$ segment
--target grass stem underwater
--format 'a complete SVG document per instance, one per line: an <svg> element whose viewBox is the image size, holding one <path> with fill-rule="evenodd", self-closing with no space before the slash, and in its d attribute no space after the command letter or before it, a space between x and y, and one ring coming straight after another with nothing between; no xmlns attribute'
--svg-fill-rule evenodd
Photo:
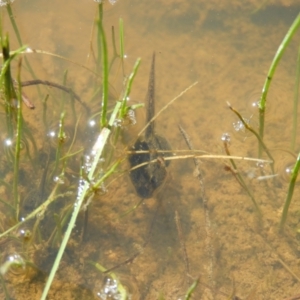
<svg viewBox="0 0 300 300"><path fill-rule="evenodd" d="M300 166L300 154L299 152L297 159L297 160L292 170L289 186L287 196L284 205L280 223L280 230L282 231L284 227L288 214L289 206L290 206L293 195L296 182Z"/></svg>
<svg viewBox="0 0 300 300"><path fill-rule="evenodd" d="M276 70L279 63L286 49L295 33L300 25L300 12L289 29L287 33L279 46L277 51L274 57L266 77L265 82L263 86L262 93L258 104L259 110L259 135L262 141L264 137L265 118L266 102L269 89ZM263 144L259 142L259 157L262 152Z"/></svg>

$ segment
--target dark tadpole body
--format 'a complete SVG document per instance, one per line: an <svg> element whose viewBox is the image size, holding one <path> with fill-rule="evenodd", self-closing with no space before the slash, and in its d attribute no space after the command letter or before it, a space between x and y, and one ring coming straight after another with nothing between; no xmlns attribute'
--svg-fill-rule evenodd
<svg viewBox="0 0 300 300"><path fill-rule="evenodd" d="M147 116L146 121L148 125L145 131L145 136L142 138L138 138L131 150L134 151L150 151L147 153L138 153L129 155L129 161L131 168L143 163L148 163L134 170L130 171L130 177L138 195L143 198L148 198L152 197L155 190L162 185L166 178L167 174L166 168L170 162L163 159L171 153L157 152L157 150L172 150L167 140L163 137L155 133L155 121L151 121L155 114L155 53L153 53L147 95ZM149 163L153 160L157 161Z"/></svg>

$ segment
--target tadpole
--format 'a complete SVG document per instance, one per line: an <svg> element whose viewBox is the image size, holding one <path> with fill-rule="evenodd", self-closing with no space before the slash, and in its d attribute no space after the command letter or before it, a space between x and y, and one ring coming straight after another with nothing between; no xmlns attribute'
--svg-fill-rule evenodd
<svg viewBox="0 0 300 300"><path fill-rule="evenodd" d="M131 167L132 168L144 163L149 163L130 171L130 177L138 195L142 198L148 198L152 197L154 192L163 184L167 176L167 172L166 167L169 165L170 161L165 161L164 158L169 155L171 148L167 140L162 136L155 133L155 121L151 119L155 116L155 51L152 57L152 61L149 79L146 103L147 116L146 121L147 126L144 137L139 137L131 148L131 151L148 151L145 153L134 153L130 154L128 159ZM168 151L165 153L162 151L164 150Z"/></svg>

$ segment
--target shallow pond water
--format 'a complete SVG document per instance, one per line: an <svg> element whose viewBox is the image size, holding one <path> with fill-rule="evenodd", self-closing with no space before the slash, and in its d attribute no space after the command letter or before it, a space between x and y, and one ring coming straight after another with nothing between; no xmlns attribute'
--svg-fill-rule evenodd
<svg viewBox="0 0 300 300"><path fill-rule="evenodd" d="M255 198L262 212L261 222L250 198L238 182L229 162L223 159L202 159L200 165L203 178L200 182L192 159L175 160L169 165L167 182L153 197L144 201L137 209L125 214L141 201L130 182L126 160L95 196L90 206L87 228L83 235L84 213L80 215L49 294L49 299L105 299L103 288L114 291L114 282L95 268L95 262L108 269L116 267L113 272L134 299L183 299L188 288L197 277L201 280L191 299L227 299L234 294L239 299L284 299L300 293L299 253L299 185L296 186L284 234L279 234L278 230L282 209L288 190L285 168L295 162L300 140L291 150L293 103L297 57L300 35L297 31L283 56L272 82L268 97L264 140L275 160L275 178L262 181L258 178L272 174L269 166L246 161L236 162L239 171ZM258 158L258 145L254 136L246 131L226 103L230 102L256 130L258 125L257 103L271 62L285 34L300 10L297 0L242 1L197 1L159 0L155 1L119 0L113 6L106 2L104 12L104 26L107 36L110 58L113 54L110 28L115 27L118 48L119 17L123 19L125 31L125 46L124 75L128 76L137 58L141 57L142 62L135 80L129 102L145 103L152 53L156 51L156 110L160 109L194 82L199 83L169 106L156 120L156 131L166 137L177 156L188 147L177 125L182 125L195 149L218 155L225 154L222 136L230 134L230 154ZM37 78L59 83L64 82L64 71L68 71L66 83L89 108L89 113L79 102L72 105L67 94L49 87L25 87L24 92L35 104L36 110L24 110L24 118L36 142L36 152L31 141L28 146L33 157L24 154L21 161L19 190L22 206L20 218L25 217L46 199L60 180L58 201L50 205L42 217L33 219L0 241L3 262L11 255L18 253L36 266L10 271L4 276L8 292L14 299L39 299L60 243L60 232L54 230L60 223L64 231L76 193L82 154L90 151L99 133L97 113L100 109L101 95L94 96L96 86L101 84L101 80L83 66L95 70L94 59L97 55L96 30L93 26L97 13L97 3L91 1L44 1L24 0L13 2L12 8L23 42L31 48L50 52L65 57L78 64L45 54L30 54L26 56ZM13 166L3 146L1 165L1 192L2 232L14 224L2 202L9 200ZM65 126L67 137L62 149L62 157L81 151L68 159L63 178L52 179L60 175L63 163L56 165L57 143L51 136L57 136L61 111L66 111ZM122 92L123 72L117 58L110 72L110 108ZM124 128L124 140L128 146L132 145L145 121L144 109L138 109L137 125ZM12 49L16 49L18 44L5 7L2 7L3 30L9 32ZM121 159L126 157L124 145L118 144L114 156ZM33 79L23 59L22 81ZM27 229L35 234L33 239L22 237ZM4 143L6 125L4 121L0 125ZM14 64L13 72L15 77L17 68ZM43 102L48 93L49 99Z"/></svg>

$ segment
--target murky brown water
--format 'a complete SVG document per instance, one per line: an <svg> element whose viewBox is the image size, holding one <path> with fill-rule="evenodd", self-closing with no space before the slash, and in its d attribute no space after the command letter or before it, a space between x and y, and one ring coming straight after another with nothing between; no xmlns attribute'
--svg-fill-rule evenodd
<svg viewBox="0 0 300 300"><path fill-rule="evenodd" d="M259 170L255 163L237 162L238 167L255 197L263 213L262 225L258 223L256 211L250 199L231 173L225 170L225 160L203 160L201 164L203 174L207 209L205 213L200 185L194 174L193 160L173 161L169 168L169 178L163 190L154 198L148 199L133 212L122 218L120 216L140 201L126 173L109 182L106 195L96 195L90 210L88 233L83 243L80 237L83 220L81 215L49 294L49 299L96 299L105 277L88 263L96 262L107 268L111 268L129 259L137 252L142 251L134 260L117 268L114 272L135 299L159 299L160 294L166 299L182 299L193 279L200 277L200 282L193 295L193 299L227 299L234 294L241 299L283 299L300 293L299 250L299 209L297 185L284 236L277 232L282 208L289 184L281 175L286 165L296 159L285 151L291 151L292 115L297 53L300 36L298 31L283 57L273 81L268 98L265 134L265 141L275 159L275 167L280 176L274 180L258 181L257 177L271 172L267 166ZM225 132L231 135L231 155L257 157L257 141L250 133L235 132L232 125L238 121L226 104L227 100L257 127L257 111L252 106L259 98L268 68L281 41L300 9L299 1L269 1L259 10L262 1L156 1L120 0L115 6L108 5L104 13L106 30L111 54L110 30L113 25L118 33L119 17L123 18L125 26L125 74L129 74L137 57L141 57L142 63L135 81L130 100L135 103L145 101L152 52L156 51L156 105L158 110L192 83L198 81L197 85L174 103L157 119L157 131L168 139L174 151L188 148L178 129L178 123L186 130L195 148L215 154L224 154L221 138ZM93 24L98 5L91 0L79 1L35 1L24 0L15 2L12 6L23 42L32 48L52 52L93 68L93 56L88 57ZM49 156L54 159L55 153L45 140L45 134L57 126L61 110L61 92L41 87L41 98L50 93L47 112L47 131L43 127L43 108L36 88L26 88L26 93L36 104L36 111L25 111L25 117L38 140L40 158L33 173L29 175L25 158L22 165L25 174L19 193L29 202L28 210L32 210L38 200L46 197L30 196L30 192L41 191L40 182ZM25 249L11 238L5 240L1 246L3 260L16 249L27 253L40 271L31 270L17 274L8 273L5 278L9 293L16 299L39 299L57 247L44 244L37 239ZM96 113L100 99L92 99L95 77L84 68L48 55L33 54L27 56L38 78L62 83L64 70L68 70L68 84ZM72 151L91 148L98 132L85 129L88 117L80 106L76 104L77 117L83 111L77 133L82 144L76 142ZM80 158L76 158L67 171L65 186L61 187L61 194L76 187ZM122 85L122 77L116 63L111 73L112 94L119 95ZM42 240L49 240L54 222L51 212L41 224ZM70 105L66 102L66 124L72 137L77 118L73 119ZM6 11L2 7L4 27L10 33L13 49L18 47ZM189 263L189 277L182 247L184 239ZM175 220L176 211L181 221L182 235L181 239ZM9 173L2 162L2 172L6 175L5 182L11 182ZM58 211L67 205L62 200L54 209ZM47 196L55 183L51 183L43 192ZM31 79L30 73L24 69L23 80ZM4 231L10 225L7 219L2 226ZM209 238L207 236L208 216L210 221ZM294 152L300 151L298 140ZM32 229L33 223L28 223L27 228ZM0 198L7 199L4 191Z"/></svg>

